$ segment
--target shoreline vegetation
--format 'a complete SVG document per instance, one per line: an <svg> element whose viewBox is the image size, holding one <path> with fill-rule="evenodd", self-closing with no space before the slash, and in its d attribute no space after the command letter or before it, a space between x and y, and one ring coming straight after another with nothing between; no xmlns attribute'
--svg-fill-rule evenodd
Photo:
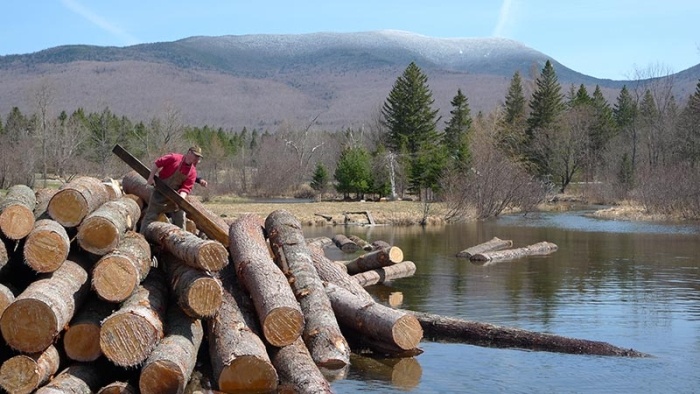
<svg viewBox="0 0 700 394"><path fill-rule="evenodd" d="M368 212L376 225L388 225L403 226L420 225L425 217L425 225L443 225L448 223L445 219L447 208L444 203L436 202L427 204L416 201L322 201L300 202L290 200L290 202L253 202L225 196L218 196L203 200L203 205L216 214L228 220L233 220L245 214L256 214L264 218L275 210L283 209L293 213L303 226L350 225L369 225L369 218L364 212ZM681 219L665 215L651 214L638 204L628 201L611 206L603 206L591 213L593 217L612 220L651 221L680 221ZM553 212L579 209L584 206L594 206L581 198L572 195L539 205L536 212ZM461 221L472 221L477 219L468 216Z"/></svg>

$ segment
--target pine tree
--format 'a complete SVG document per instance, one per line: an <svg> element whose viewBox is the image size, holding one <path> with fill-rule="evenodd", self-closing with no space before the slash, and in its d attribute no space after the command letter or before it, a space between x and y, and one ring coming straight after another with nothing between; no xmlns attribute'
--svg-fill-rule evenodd
<svg viewBox="0 0 700 394"><path fill-rule="evenodd" d="M469 106L468 99L459 88L456 95L451 101L452 109L449 113L452 115L446 126L444 133L443 143L448 154L448 159L452 167L461 169L468 168L471 160L471 154L469 146L469 135L472 125L472 120Z"/></svg>
<svg viewBox="0 0 700 394"><path fill-rule="evenodd" d="M526 100L523 92L522 81L520 73L516 71L513 76L510 83L503 107L503 119L498 123L497 145L500 150L517 160L521 160L525 154L524 150L525 146L526 136L525 132L527 127Z"/></svg>
<svg viewBox="0 0 700 394"><path fill-rule="evenodd" d="M328 172L323 163L319 162L316 166L312 179L310 186L316 191L320 193L320 198L323 199L323 195L326 191L328 186L329 178Z"/></svg>
<svg viewBox="0 0 700 394"><path fill-rule="evenodd" d="M336 182L336 190L348 197L350 193L355 193L357 199L364 198L364 193L368 192L371 184L371 162L368 152L363 147L351 147L343 150L339 158L334 175Z"/></svg>
<svg viewBox="0 0 700 394"><path fill-rule="evenodd" d="M700 80L699 80L694 93L688 100L687 104L681 113L678 125L680 133L679 156L687 160L694 168L700 161Z"/></svg>

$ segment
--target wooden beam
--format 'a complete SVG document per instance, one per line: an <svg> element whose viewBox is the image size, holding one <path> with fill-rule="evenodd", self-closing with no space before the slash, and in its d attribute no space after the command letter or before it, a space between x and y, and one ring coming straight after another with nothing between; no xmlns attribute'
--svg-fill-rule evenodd
<svg viewBox="0 0 700 394"><path fill-rule="evenodd" d="M209 238L220 242L228 248L229 244L229 239L228 234L204 214L197 209L185 199L180 196L176 191L171 188L162 180L158 176L154 177L155 183L155 188L185 211L188 215L195 223L198 229L202 230ZM151 170L117 143L111 151L115 154L133 169L147 180Z"/></svg>

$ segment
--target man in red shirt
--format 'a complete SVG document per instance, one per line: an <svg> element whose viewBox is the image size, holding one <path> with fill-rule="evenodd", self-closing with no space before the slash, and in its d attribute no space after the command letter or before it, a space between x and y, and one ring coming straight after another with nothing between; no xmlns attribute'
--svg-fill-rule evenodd
<svg viewBox="0 0 700 394"><path fill-rule="evenodd" d="M185 154L173 153L167 154L156 159L151 168L147 182L150 186L154 184L154 176L156 175L169 186L178 193L184 199L191 191L197 179L198 181L196 166L202 159L202 149L198 146L191 146ZM171 222L181 228L184 228L185 218L185 212L156 189L154 189L152 193L145 213L140 226L140 232L143 233L145 229L151 222L156 221L161 213L171 213ZM205 186L207 181L202 180L198 182Z"/></svg>

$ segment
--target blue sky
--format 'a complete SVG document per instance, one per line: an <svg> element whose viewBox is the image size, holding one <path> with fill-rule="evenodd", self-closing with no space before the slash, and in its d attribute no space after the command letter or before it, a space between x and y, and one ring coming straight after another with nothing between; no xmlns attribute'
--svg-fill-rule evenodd
<svg viewBox="0 0 700 394"><path fill-rule="evenodd" d="M433 37L467 38L496 36L516 40L553 58L569 68L598 78L633 79L637 72L653 69L664 73L678 72L700 63L700 29L695 27L700 19L700 0L482 0L421 0L296 0L204 0L190 1L168 0L6 0L3 5L3 17L0 23L0 55L31 53L59 45L80 44L107 46L126 46L141 43L172 41L192 36L244 35L249 34L298 34L318 32L359 32L389 29L402 30Z"/></svg>

